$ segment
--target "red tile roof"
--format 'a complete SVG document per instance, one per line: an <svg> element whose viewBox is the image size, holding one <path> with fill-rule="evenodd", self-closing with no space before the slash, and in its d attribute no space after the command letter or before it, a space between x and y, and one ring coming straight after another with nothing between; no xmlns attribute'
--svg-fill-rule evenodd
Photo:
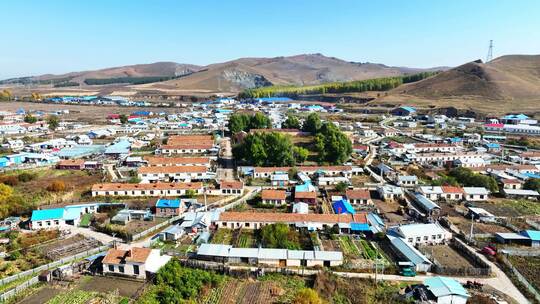
<svg viewBox="0 0 540 304"><path fill-rule="evenodd" d="M285 200L286 198L286 193L284 190L280 190L264 189L263 191L262 189L261 198L264 200L268 199L271 200Z"/></svg>
<svg viewBox="0 0 540 304"><path fill-rule="evenodd" d="M196 164L207 164L210 162L210 158L206 157L161 157L149 156L144 158L148 161L148 165L152 166L159 165L175 165Z"/></svg>
<svg viewBox="0 0 540 304"><path fill-rule="evenodd" d="M144 248L134 247L129 250L110 249L107 253L102 262L108 264L125 264L126 262L141 263L145 263L147 259L151 252L151 248Z"/></svg>
<svg viewBox="0 0 540 304"><path fill-rule="evenodd" d="M202 183L198 182L191 183L155 183L139 184L117 183L110 183L94 184L92 187L92 191L110 191L119 190L123 191L140 190L183 190L192 189L194 190L202 188Z"/></svg>
<svg viewBox="0 0 540 304"><path fill-rule="evenodd" d="M314 222L331 224L342 223L349 223L353 222L358 223L367 223L366 213L358 213L354 215L346 214L308 214L286 213L276 213L244 212L224 212L220 214L219 221L229 222L227 221L246 222L260 222L273 223L282 222L286 223L309 222Z"/></svg>
<svg viewBox="0 0 540 304"><path fill-rule="evenodd" d="M346 197L349 199L364 199L366 200L371 199L370 192L368 189L357 189L351 190L353 189L350 189L346 190Z"/></svg>
<svg viewBox="0 0 540 304"><path fill-rule="evenodd" d="M203 166L151 166L147 167L140 167L137 172L143 174L148 173L202 173L206 173L207 171L207 167Z"/></svg>
<svg viewBox="0 0 540 304"><path fill-rule="evenodd" d="M220 186L220 189L243 189L243 184L241 181L231 180L223 180L219 182Z"/></svg>
<svg viewBox="0 0 540 304"><path fill-rule="evenodd" d="M451 186L441 186L443 193L464 193L463 189L461 187Z"/></svg>

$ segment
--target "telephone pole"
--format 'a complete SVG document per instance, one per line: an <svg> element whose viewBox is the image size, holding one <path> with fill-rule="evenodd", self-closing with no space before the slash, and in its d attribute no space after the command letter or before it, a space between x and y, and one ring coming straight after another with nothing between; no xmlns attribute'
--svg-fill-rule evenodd
<svg viewBox="0 0 540 304"><path fill-rule="evenodd" d="M493 40L491 40L489 41L489 45L488 52L486 58L486 63L490 62L493 58Z"/></svg>

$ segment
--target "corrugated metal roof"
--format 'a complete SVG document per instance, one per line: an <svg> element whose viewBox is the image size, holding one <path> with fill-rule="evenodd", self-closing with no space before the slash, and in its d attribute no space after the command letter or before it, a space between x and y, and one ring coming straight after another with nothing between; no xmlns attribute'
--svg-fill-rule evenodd
<svg viewBox="0 0 540 304"><path fill-rule="evenodd" d="M459 295L465 297L469 297L469 294L467 292L459 282L453 279L445 277L434 277L425 279L424 283L433 294L437 297L441 297L451 295Z"/></svg>
<svg viewBox="0 0 540 304"><path fill-rule="evenodd" d="M390 241L395 248L409 261L416 265L423 264L432 264L427 258L416 249L409 244L401 238L388 234L387 236Z"/></svg>
<svg viewBox="0 0 540 304"><path fill-rule="evenodd" d="M54 208L56 209L36 210L32 211L31 221L51 220L58 219L62 219L64 214L64 208Z"/></svg>
<svg viewBox="0 0 540 304"><path fill-rule="evenodd" d="M521 234L530 238L531 240L536 241L540 241L540 231L534 230L524 230L526 231L522 231Z"/></svg>

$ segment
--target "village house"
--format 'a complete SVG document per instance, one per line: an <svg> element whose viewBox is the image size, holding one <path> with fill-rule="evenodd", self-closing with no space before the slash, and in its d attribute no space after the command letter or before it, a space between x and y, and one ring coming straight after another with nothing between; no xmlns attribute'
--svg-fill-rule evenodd
<svg viewBox="0 0 540 304"><path fill-rule="evenodd" d="M367 189L347 189L346 192L346 197L351 204L354 205L359 205L364 206L373 204L370 193L371 192Z"/></svg>
<svg viewBox="0 0 540 304"><path fill-rule="evenodd" d="M85 161L81 159L74 159L72 160L61 160L61 161L57 163L56 167L57 169L66 170L81 170L85 169Z"/></svg>
<svg viewBox="0 0 540 304"><path fill-rule="evenodd" d="M279 190L266 189L262 190L261 195L262 204L269 205L281 206L286 204L286 192L283 190Z"/></svg>
<svg viewBox="0 0 540 304"><path fill-rule="evenodd" d="M522 189L523 185L523 182L518 179L501 179L500 181L500 185L501 183L503 189Z"/></svg>
<svg viewBox="0 0 540 304"><path fill-rule="evenodd" d="M219 182L219 187L222 195L242 195L244 186L243 182L239 181L231 180L223 180Z"/></svg>
<svg viewBox="0 0 540 304"><path fill-rule="evenodd" d="M207 141L209 142L197 143L182 143L172 145L168 144L167 145L163 145L155 152L163 155L182 154L206 154L214 151L218 152L214 147L213 142Z"/></svg>
<svg viewBox="0 0 540 304"><path fill-rule="evenodd" d="M82 215L88 213L93 213L97 212L98 204L81 204L79 205L72 205L61 208L46 209L40 210L33 210L30 221L30 229L34 230L45 229L60 229L69 225L74 226L78 226Z"/></svg>
<svg viewBox="0 0 540 304"><path fill-rule="evenodd" d="M156 216L159 217L170 217L177 216L182 214L186 208L185 204L179 199L167 199L161 198L157 200L155 208L156 208Z"/></svg>
<svg viewBox="0 0 540 304"><path fill-rule="evenodd" d="M274 187L285 187L289 185L289 176L287 172L274 172L276 173L272 174L270 178L271 184Z"/></svg>
<svg viewBox="0 0 540 304"><path fill-rule="evenodd" d="M401 188L388 184L386 184L381 186L377 186L377 191L382 200L386 201L389 200L391 201L401 199L405 196Z"/></svg>
<svg viewBox="0 0 540 304"><path fill-rule="evenodd" d="M467 201L485 201L489 199L489 192L486 188L480 187L464 187L463 189L465 196L464 194L464 199Z"/></svg>
<svg viewBox="0 0 540 304"><path fill-rule="evenodd" d="M350 232L352 223L365 226L369 232L368 223L366 213L357 212L356 214L302 214L296 213L242 212L221 212L219 217L215 222L216 227L220 227L233 229L237 228L254 229L259 229L268 224L283 223L289 225L293 225L298 228L306 228L311 231L323 229L325 227L332 227L339 224L340 230Z"/></svg>
<svg viewBox="0 0 540 304"><path fill-rule="evenodd" d="M300 172L304 173L307 175L322 174L326 176L344 176L350 178L353 174L351 166L300 166L295 168ZM269 178L273 174L280 172L288 172L292 167L253 167L253 178Z"/></svg>
<svg viewBox="0 0 540 304"><path fill-rule="evenodd" d="M414 246L421 244L426 245L444 244L445 243L452 238L452 234L436 223L431 223L427 224L410 224L393 227L391 230L404 239L405 241Z"/></svg>
<svg viewBox="0 0 540 304"><path fill-rule="evenodd" d="M442 193L439 198L449 201L459 201L463 200L464 192L462 188L461 187L451 186L441 186L442 192Z"/></svg>
<svg viewBox="0 0 540 304"><path fill-rule="evenodd" d="M157 249L133 247L129 249L123 250L114 248L109 250L103 259L103 273L106 275L115 275L128 277L143 280L147 278L147 273L155 273L170 260L171 256L161 256L160 251Z"/></svg>
<svg viewBox="0 0 540 304"><path fill-rule="evenodd" d="M207 180L215 177L215 174L208 172L208 168L205 166L150 166L146 167L142 167L138 169L138 177L144 182L156 182L160 181L167 182L174 182L181 181L186 182L203 180Z"/></svg>
<svg viewBox="0 0 540 304"><path fill-rule="evenodd" d="M152 197L162 197L181 196L186 195L187 191L192 191L196 194L203 194L203 188L202 183L198 182L192 183L163 183L141 184L106 183L100 184L96 184L92 186L92 196L118 196L139 197L143 197L147 196Z"/></svg>
<svg viewBox="0 0 540 304"><path fill-rule="evenodd" d="M399 186L408 188L410 187L414 187L418 185L418 180L417 176L413 175L398 175L396 178L396 184Z"/></svg>
<svg viewBox="0 0 540 304"><path fill-rule="evenodd" d="M165 157L149 156L144 158L147 162L148 166L205 166L209 168L211 166L211 162L209 157Z"/></svg>
<svg viewBox="0 0 540 304"><path fill-rule="evenodd" d="M421 186L419 187L418 188L418 192L427 198L431 200L439 200L443 194L443 191L441 186Z"/></svg>

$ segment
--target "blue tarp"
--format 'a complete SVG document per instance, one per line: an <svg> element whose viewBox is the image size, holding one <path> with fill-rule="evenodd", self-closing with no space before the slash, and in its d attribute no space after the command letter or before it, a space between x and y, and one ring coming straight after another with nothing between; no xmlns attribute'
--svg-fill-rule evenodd
<svg viewBox="0 0 540 304"><path fill-rule="evenodd" d="M350 224L350 226L352 231L372 231L367 223L354 223L354 222Z"/></svg>
<svg viewBox="0 0 540 304"><path fill-rule="evenodd" d="M335 212L335 213L340 214L347 213L351 214L355 214L355 211L351 204L346 200L342 199L333 203L333 208Z"/></svg>

